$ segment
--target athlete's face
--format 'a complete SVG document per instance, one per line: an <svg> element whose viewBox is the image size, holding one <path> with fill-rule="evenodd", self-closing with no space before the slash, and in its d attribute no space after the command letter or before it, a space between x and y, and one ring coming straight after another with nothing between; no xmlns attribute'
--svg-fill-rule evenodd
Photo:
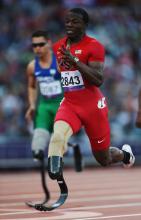
<svg viewBox="0 0 141 220"><path fill-rule="evenodd" d="M33 51L37 56L41 57L47 54L50 48L50 46L49 42L46 38L42 37L33 37L32 40L32 45Z"/></svg>
<svg viewBox="0 0 141 220"><path fill-rule="evenodd" d="M86 25L81 14L79 14L72 12L68 12L65 18L65 24L66 32L69 38L77 38L83 35L85 31Z"/></svg>

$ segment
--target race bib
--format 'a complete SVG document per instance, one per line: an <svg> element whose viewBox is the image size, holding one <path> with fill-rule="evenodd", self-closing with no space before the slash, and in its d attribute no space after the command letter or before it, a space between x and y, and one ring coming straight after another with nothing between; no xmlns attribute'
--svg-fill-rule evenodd
<svg viewBox="0 0 141 220"><path fill-rule="evenodd" d="M61 74L61 80L62 86L64 89L64 91L73 91L78 90L84 88L84 84L83 79L79 71L77 70L73 71L62 71Z"/></svg>
<svg viewBox="0 0 141 220"><path fill-rule="evenodd" d="M40 85L40 91L43 96L51 97L56 96L62 93L61 84L59 80L58 81L54 81L49 83L44 82L40 82L39 87Z"/></svg>

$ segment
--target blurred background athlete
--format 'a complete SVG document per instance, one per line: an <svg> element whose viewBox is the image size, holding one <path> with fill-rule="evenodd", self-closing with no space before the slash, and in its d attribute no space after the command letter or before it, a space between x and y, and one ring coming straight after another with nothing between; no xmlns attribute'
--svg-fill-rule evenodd
<svg viewBox="0 0 141 220"><path fill-rule="evenodd" d="M62 173L62 160L64 153L67 149L66 144L71 135L76 133L83 125L90 140L92 152L98 162L103 166L122 161L125 167L129 167L134 164L135 158L129 145L123 145L122 150L115 147L110 147L110 127L108 119L108 109L105 98L99 88L103 84L103 73L105 53L103 45L97 40L86 35L85 31L89 21L89 17L86 11L81 8L75 8L68 11L65 18L65 24L67 36L58 41L54 46L54 50L56 54L58 63L61 73L61 79L65 94L65 97L60 106L56 115L54 127L54 132L51 138L48 155L49 157L49 174L52 179L57 179Z"/></svg>
<svg viewBox="0 0 141 220"><path fill-rule="evenodd" d="M34 129L32 142L31 146L32 146L33 157L37 158L41 156L45 149L48 145L50 138L50 134L53 128L54 118L57 110L63 97L63 95L60 80L60 74L57 69L56 58L52 51L51 46L51 42L48 37L48 33L45 31L39 30L32 34L32 46L35 57L27 66L28 90L28 98L29 106L25 116L28 121L34 120Z"/></svg>
<svg viewBox="0 0 141 220"><path fill-rule="evenodd" d="M33 156L36 160L40 161L40 166L42 185L45 195L45 200L42 202L45 203L49 200L50 196L49 191L46 184L45 177L45 170L44 151L48 146L50 138L50 134L52 131L54 120L55 115L59 105L63 97L62 89L60 82L60 75L57 69L56 58L52 51L51 46L51 42L48 37L48 33L46 31L38 30L32 34L32 48L36 58L30 61L27 67L28 91L28 98L29 106L25 116L28 121L31 122L34 120L34 125L32 141L31 145ZM27 203L27 205L32 206L32 203Z"/></svg>

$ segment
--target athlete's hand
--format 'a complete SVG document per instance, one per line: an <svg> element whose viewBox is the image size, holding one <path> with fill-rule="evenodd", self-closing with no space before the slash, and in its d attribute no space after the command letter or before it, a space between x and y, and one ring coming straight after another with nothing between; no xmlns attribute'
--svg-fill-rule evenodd
<svg viewBox="0 0 141 220"><path fill-rule="evenodd" d="M141 128L141 111L138 111L136 120L135 125L136 123L136 127Z"/></svg>
<svg viewBox="0 0 141 220"><path fill-rule="evenodd" d="M75 62L74 57L69 50L67 50L64 46L63 44L59 49L58 51L60 54L59 58L60 60L60 65L65 66L65 68L69 69L73 67L76 63Z"/></svg>
<svg viewBox="0 0 141 220"><path fill-rule="evenodd" d="M30 106L27 111L25 115L25 119L29 122L31 122L33 119L35 112L35 108L31 106Z"/></svg>

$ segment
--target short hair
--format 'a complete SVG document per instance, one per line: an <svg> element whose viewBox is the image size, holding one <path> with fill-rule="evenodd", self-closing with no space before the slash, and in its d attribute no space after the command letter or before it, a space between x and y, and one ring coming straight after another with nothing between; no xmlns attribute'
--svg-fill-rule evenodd
<svg viewBox="0 0 141 220"><path fill-rule="evenodd" d="M83 20L85 24L88 24L89 22L89 16L87 12L82 8L73 8L69 10L71 12L82 15Z"/></svg>
<svg viewBox="0 0 141 220"><path fill-rule="evenodd" d="M35 31L32 35L32 39L34 37L43 37L47 39L49 39L48 34L49 33L45 30L39 30Z"/></svg>

